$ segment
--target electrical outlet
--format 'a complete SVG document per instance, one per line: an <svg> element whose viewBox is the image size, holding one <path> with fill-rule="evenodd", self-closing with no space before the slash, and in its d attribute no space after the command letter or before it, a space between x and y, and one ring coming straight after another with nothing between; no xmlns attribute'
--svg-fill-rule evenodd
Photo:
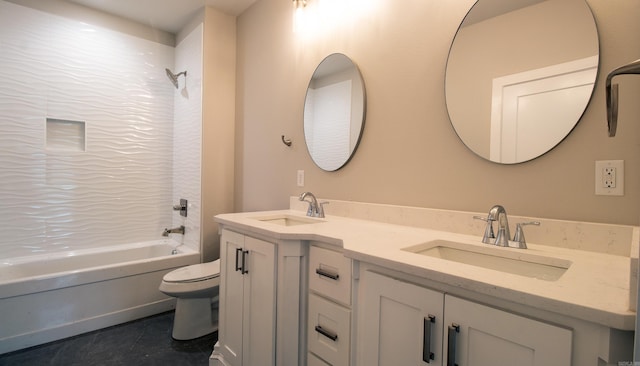
<svg viewBox="0 0 640 366"><path fill-rule="evenodd" d="M616 167L610 166L612 167L605 167L603 173L603 186L606 188L616 188Z"/></svg>
<svg viewBox="0 0 640 366"><path fill-rule="evenodd" d="M297 186L300 187L304 187L304 178L305 180L304 170L298 170L297 173Z"/></svg>
<svg viewBox="0 0 640 366"><path fill-rule="evenodd" d="M595 195L611 195L620 196L624 195L624 160L611 160L607 161L595 161Z"/></svg>

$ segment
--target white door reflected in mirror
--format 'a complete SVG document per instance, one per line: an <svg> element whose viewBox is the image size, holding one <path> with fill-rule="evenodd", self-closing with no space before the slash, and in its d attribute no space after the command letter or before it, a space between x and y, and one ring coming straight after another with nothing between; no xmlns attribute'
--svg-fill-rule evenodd
<svg viewBox="0 0 640 366"><path fill-rule="evenodd" d="M531 160L551 149L571 131L585 109L591 95L597 73L598 58L594 56L584 59L493 79L490 144L490 160L507 164Z"/></svg>

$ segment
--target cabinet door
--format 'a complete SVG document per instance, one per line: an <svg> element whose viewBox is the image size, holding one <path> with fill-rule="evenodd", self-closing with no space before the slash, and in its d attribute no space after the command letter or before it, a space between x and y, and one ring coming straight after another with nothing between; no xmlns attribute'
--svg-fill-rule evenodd
<svg viewBox="0 0 640 366"><path fill-rule="evenodd" d="M221 237L221 264L219 300L219 352L223 354L224 358L229 364L236 365L242 365L243 323L243 310L244 282L243 275L239 269L245 238L243 235L227 230L223 230Z"/></svg>
<svg viewBox="0 0 640 366"><path fill-rule="evenodd" d="M275 248L274 244L246 236L244 248L245 254L244 293L244 305L243 342L244 346L243 365L251 366L258 365L273 365L275 361L275 328L276 307L275 296L276 292L275 277Z"/></svg>
<svg viewBox="0 0 640 366"><path fill-rule="evenodd" d="M444 294L371 272L365 270L360 283L360 299L358 325L358 351L357 355L358 365L364 366L381 365L442 365L442 352L443 302Z"/></svg>
<svg viewBox="0 0 640 366"><path fill-rule="evenodd" d="M572 331L545 323L447 295L445 301L445 332L451 334L445 345L445 354L451 353L451 358L447 358L447 365L472 366L571 366Z"/></svg>

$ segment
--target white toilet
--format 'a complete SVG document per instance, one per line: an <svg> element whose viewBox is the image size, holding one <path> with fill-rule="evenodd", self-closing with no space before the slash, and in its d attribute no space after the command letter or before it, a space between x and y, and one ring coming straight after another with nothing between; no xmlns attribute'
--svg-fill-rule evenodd
<svg viewBox="0 0 640 366"><path fill-rule="evenodd" d="M171 271L164 276L160 285L159 290L167 295L177 298L172 335L175 340L188 340L204 336L217 330L217 315L212 313L212 299L217 296L220 281L219 277L220 271L220 259L215 261L199 264L191 265Z"/></svg>

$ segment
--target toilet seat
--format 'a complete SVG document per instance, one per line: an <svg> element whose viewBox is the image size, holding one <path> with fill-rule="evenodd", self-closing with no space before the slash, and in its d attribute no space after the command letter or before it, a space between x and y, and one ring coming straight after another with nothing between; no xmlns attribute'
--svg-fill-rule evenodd
<svg viewBox="0 0 640 366"><path fill-rule="evenodd" d="M171 271L163 277L163 281L169 283L188 283L205 281L219 277L220 273L220 259L210 262L191 265Z"/></svg>

